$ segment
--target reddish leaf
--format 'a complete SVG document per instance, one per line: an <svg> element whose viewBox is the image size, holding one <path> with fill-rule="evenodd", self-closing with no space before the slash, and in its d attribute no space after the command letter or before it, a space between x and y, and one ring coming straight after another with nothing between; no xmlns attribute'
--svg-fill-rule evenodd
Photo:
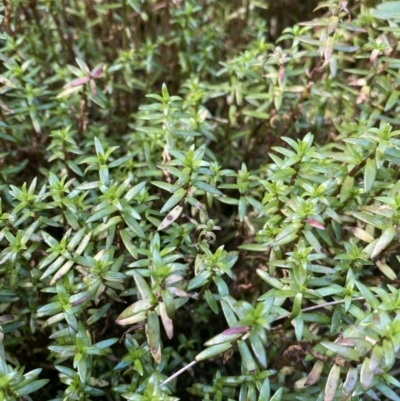
<svg viewBox="0 0 400 401"><path fill-rule="evenodd" d="M317 220L310 218L306 220L306 223L309 224L309 225L322 230L326 230L325 229L324 225L317 221Z"/></svg>
<svg viewBox="0 0 400 401"><path fill-rule="evenodd" d="M229 328L223 331L222 334L226 335L235 334L243 334L248 332L249 331L249 327L247 326L242 326L238 327L235 327Z"/></svg>
<svg viewBox="0 0 400 401"><path fill-rule="evenodd" d="M98 66L97 66L92 70L91 74L90 74L92 78L98 78L102 75L103 71L103 66L102 64Z"/></svg>
<svg viewBox="0 0 400 401"><path fill-rule="evenodd" d="M90 81L90 77L86 76L74 80L64 86L64 88L67 88L80 86L85 84Z"/></svg>

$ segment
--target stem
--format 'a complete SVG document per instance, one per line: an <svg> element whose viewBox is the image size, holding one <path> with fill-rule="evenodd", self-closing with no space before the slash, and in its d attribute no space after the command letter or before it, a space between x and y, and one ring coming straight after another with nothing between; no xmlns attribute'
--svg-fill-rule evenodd
<svg viewBox="0 0 400 401"><path fill-rule="evenodd" d="M302 309L301 312L305 312L322 308L344 303L346 301L343 299L339 300L325 303L316 305ZM285 319L292 316L292 313L286 313L288 314L281 315L277 317L274 321L274 322L280 320ZM357 298L352 298L351 302L352 301L354 301L365 300L365 298L363 297L355 297Z"/></svg>
<svg viewBox="0 0 400 401"><path fill-rule="evenodd" d="M10 5L8 4L8 0L3 0L4 10L4 18L2 22L3 27L4 25L5 30L9 32L10 36L12 36L14 39L14 33L11 28L10 23Z"/></svg>
<svg viewBox="0 0 400 401"><path fill-rule="evenodd" d="M184 372L189 369L197 363L197 361L195 360L185 366L181 369L165 380L160 384L160 387L162 387Z"/></svg>
<svg viewBox="0 0 400 401"><path fill-rule="evenodd" d="M122 44L122 48L126 50L127 46L128 39L126 30L128 29L127 25L128 25L127 11L127 7L126 0L123 0L122 5L123 23L123 27Z"/></svg>
<svg viewBox="0 0 400 401"><path fill-rule="evenodd" d="M86 129L86 125L87 101L87 96L85 88L83 88L80 103L80 109L81 111L78 123L78 136L79 144L83 139L83 134Z"/></svg>
<svg viewBox="0 0 400 401"><path fill-rule="evenodd" d="M194 360L185 366L181 369L165 380L160 384L160 387L162 387L196 364L197 362L198 361ZM304 312L314 310L331 306L341 304L345 302L345 300L336 300L338 301L334 301L308 307L301 310L301 312ZM292 313L288 313L277 317L274 321L276 321L284 319L292 316ZM357 298L352 298L351 302L352 301L356 301L365 300L365 298L363 297L355 297Z"/></svg>

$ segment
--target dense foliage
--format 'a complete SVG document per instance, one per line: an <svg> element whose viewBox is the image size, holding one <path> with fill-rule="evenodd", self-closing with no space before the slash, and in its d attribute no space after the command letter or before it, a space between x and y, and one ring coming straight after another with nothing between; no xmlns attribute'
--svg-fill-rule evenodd
<svg viewBox="0 0 400 401"><path fill-rule="evenodd" d="M400 66L399 57L400 2L363 0L319 2L251 0L3 0L1 11L0 197L0 400L154 400L301 400L398 400L400 364L395 359L400 347L400 264L398 259L400 232ZM185 365L187 370L170 377Z"/></svg>

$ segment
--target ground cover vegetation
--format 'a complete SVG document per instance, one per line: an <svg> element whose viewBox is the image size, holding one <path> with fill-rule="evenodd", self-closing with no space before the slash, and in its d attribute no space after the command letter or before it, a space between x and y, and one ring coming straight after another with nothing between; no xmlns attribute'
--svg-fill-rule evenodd
<svg viewBox="0 0 400 401"><path fill-rule="evenodd" d="M400 295L399 264L400 202L400 63L399 59L400 9L399 1L333 0L328 2L283 0L2 0L0 46L0 400L131 400L135 401L210 400L268 401L399 400ZM185 372L171 376L185 366Z"/></svg>

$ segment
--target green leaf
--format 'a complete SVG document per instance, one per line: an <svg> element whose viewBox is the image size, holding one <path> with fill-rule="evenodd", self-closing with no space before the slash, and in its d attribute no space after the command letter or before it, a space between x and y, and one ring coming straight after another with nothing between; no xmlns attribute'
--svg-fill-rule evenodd
<svg viewBox="0 0 400 401"><path fill-rule="evenodd" d="M175 302L173 294L167 289L165 289L161 291L161 295L164 302L167 315L170 319L173 319L175 315Z"/></svg>
<svg viewBox="0 0 400 401"><path fill-rule="evenodd" d="M396 401L400 401L400 396L397 394L381 380L378 380L375 386L385 397L387 400Z"/></svg>
<svg viewBox="0 0 400 401"><path fill-rule="evenodd" d="M120 325L130 325L138 323L143 321L146 320L147 316L148 313L144 311L123 319L120 319L116 320L116 323Z"/></svg>
<svg viewBox="0 0 400 401"><path fill-rule="evenodd" d="M394 227L390 226L384 231L379 239L375 245L371 253L371 259L375 259L381 252L389 246L393 239L396 235L396 231Z"/></svg>
<svg viewBox="0 0 400 401"><path fill-rule="evenodd" d="M127 231L125 230L121 230L120 233L120 235L125 247L132 256L136 259L138 258L138 254L135 247L134 246L131 242L131 237Z"/></svg>
<svg viewBox="0 0 400 401"><path fill-rule="evenodd" d="M297 341L301 341L303 336L304 324L304 318L302 313L299 313L292 321L293 326L294 324L295 329L295 333ZM296 294L299 295L303 295L301 294Z"/></svg>
<svg viewBox="0 0 400 401"><path fill-rule="evenodd" d="M391 280L393 280L393 281L397 279L397 276L395 272L386 264L378 260L374 263L376 263L376 265L383 274Z"/></svg>
<svg viewBox="0 0 400 401"><path fill-rule="evenodd" d="M239 204L239 200L237 199L224 196L223 197L219 197L218 200L223 203L233 205L237 205Z"/></svg>
<svg viewBox="0 0 400 401"><path fill-rule="evenodd" d="M205 360L216 356L221 354L221 353L225 352L231 348L232 348L232 344L228 342L220 344L214 345L213 345L207 348L198 354L196 355L195 360L198 361Z"/></svg>
<svg viewBox="0 0 400 401"><path fill-rule="evenodd" d="M234 341L240 338L249 331L249 327L245 326L240 326L238 327L234 327L230 329L228 329L221 333L213 337L204 343L204 345L208 347L210 346Z"/></svg>
<svg viewBox="0 0 400 401"><path fill-rule="evenodd" d="M151 184L156 186L169 192L171 192L172 187L173 189L173 184L168 183L163 181L152 181Z"/></svg>
<svg viewBox="0 0 400 401"><path fill-rule="evenodd" d="M268 251L269 247L259 244L243 244L238 247L239 249L251 251L258 252L264 252Z"/></svg>
<svg viewBox="0 0 400 401"><path fill-rule="evenodd" d="M101 181L104 185L109 186L110 183L109 170L107 165L100 165L99 170L99 176Z"/></svg>
<svg viewBox="0 0 400 401"><path fill-rule="evenodd" d="M174 193L167 201L162 208L160 212L160 213L164 213L171 209L172 208L183 199L184 195L185 196L187 191L183 188L181 188L174 192Z"/></svg>
<svg viewBox="0 0 400 401"><path fill-rule="evenodd" d="M50 380L48 379L39 379L41 380L36 380L30 383L15 391L15 394L19 397L23 397L34 392L38 390L47 384Z"/></svg>
<svg viewBox="0 0 400 401"><path fill-rule="evenodd" d="M340 202L343 203L350 197L354 187L354 177L348 175L343 182L341 187L340 194Z"/></svg>
<svg viewBox="0 0 400 401"><path fill-rule="evenodd" d="M93 214L90 218L86 220L86 223L90 223L106 217L110 215L118 210L116 206L112 205L110 205L106 207L101 209Z"/></svg>
<svg viewBox="0 0 400 401"><path fill-rule="evenodd" d="M268 177L268 180L275 181L284 180L288 178L288 177L292 177L296 172L294 169L289 167L290 168L281 169L274 173Z"/></svg>
<svg viewBox="0 0 400 401"><path fill-rule="evenodd" d="M268 376L267 378L265 378L261 387L259 396L258 401L269 401L270 399L270 384Z"/></svg>
<svg viewBox="0 0 400 401"><path fill-rule="evenodd" d="M125 194L124 199L128 201L130 201L138 195L145 187L147 183L146 181L142 181L133 187Z"/></svg>
<svg viewBox="0 0 400 401"><path fill-rule="evenodd" d="M272 287L278 289L282 289L284 286L284 284L279 280L273 277L263 270L259 269L256 270L256 271L260 278L266 282Z"/></svg>
<svg viewBox="0 0 400 401"><path fill-rule="evenodd" d="M379 4L378 4L376 8L371 11L371 13L374 18L387 20L395 18L400 18L400 5L398 1L387 1L387 2Z"/></svg>
<svg viewBox="0 0 400 401"><path fill-rule="evenodd" d="M256 366L257 366L255 361L246 342L240 339L237 343L242 360L242 362L250 373L252 373L256 371Z"/></svg>
<svg viewBox="0 0 400 401"><path fill-rule="evenodd" d="M382 230L386 229L385 224L385 223L382 218L377 217L365 212L360 212L350 211L349 213L358 219L377 228Z"/></svg>
<svg viewBox="0 0 400 401"><path fill-rule="evenodd" d="M139 223L138 223L137 219L129 215L124 213L123 216L124 221L125 221L131 230L139 237L144 239L146 238L146 234L144 233L143 229Z"/></svg>
<svg viewBox="0 0 400 401"><path fill-rule="evenodd" d="M384 110L386 112L390 110L397 102L399 97L399 93L395 90L392 90L392 91L386 103Z"/></svg>
<svg viewBox="0 0 400 401"><path fill-rule="evenodd" d="M370 361L368 357L365 357L365 358L361 367L360 376L360 383L363 390L366 391L369 389L372 383L374 376L373 372L370 371L369 368Z"/></svg>
<svg viewBox="0 0 400 401"><path fill-rule="evenodd" d="M108 168L113 168L118 167L125 163L125 162L129 160L134 156L132 155L127 155L125 156L120 158L108 164Z"/></svg>
<svg viewBox="0 0 400 401"><path fill-rule="evenodd" d="M142 299L132 304L128 307L118 316L117 321L126 319L141 312L143 312L151 309L154 305L155 304L153 299Z"/></svg>
<svg viewBox="0 0 400 401"><path fill-rule="evenodd" d="M283 393L283 389L282 387L278 389L275 393L270 399L270 401L281 401Z"/></svg>
<svg viewBox="0 0 400 401"><path fill-rule="evenodd" d="M373 349L370 358L370 364L369 368L371 372L374 372L380 365L381 361L383 357L383 349L381 345L377 344L376 344Z"/></svg>
<svg viewBox="0 0 400 401"><path fill-rule="evenodd" d="M94 140L95 144L95 148L97 156L104 156L105 154L105 152L102 144L98 137L95 137Z"/></svg>
<svg viewBox="0 0 400 401"><path fill-rule="evenodd" d="M212 311L216 314L219 312L217 303L213 295L209 289L206 289L204 294L208 305L209 305Z"/></svg>
<svg viewBox="0 0 400 401"><path fill-rule="evenodd" d="M247 207L247 202L246 197L242 196L239 199L238 212L239 210L239 219L242 223L244 220L246 215Z"/></svg>
<svg viewBox="0 0 400 401"><path fill-rule="evenodd" d="M341 345L335 343L329 342L321 342L321 345L339 355L347 359L352 360L357 362L360 360L360 356L358 352L355 349Z"/></svg>
<svg viewBox="0 0 400 401"><path fill-rule="evenodd" d="M103 317L106 314L110 308L112 304L113 303L109 302L101 307L100 309L96 310L95 311L88 319L86 322L86 323L88 326L93 324Z"/></svg>
<svg viewBox="0 0 400 401"><path fill-rule="evenodd" d="M377 169L375 160L368 158L366 164L365 168L364 183L364 189L367 194L370 191L372 187L376 177Z"/></svg>
<svg viewBox="0 0 400 401"><path fill-rule="evenodd" d="M159 364L161 363L162 355L161 355L160 332L160 328L158 314L154 311L149 311L146 324L146 335L147 339L150 349L150 351L155 361Z"/></svg>
<svg viewBox="0 0 400 401"><path fill-rule="evenodd" d="M238 320L232 308L229 303L225 300L223 298L220 303L226 320L229 326L232 327L236 325L238 321Z"/></svg>
<svg viewBox="0 0 400 401"><path fill-rule="evenodd" d="M203 271L190 280L188 286L187 291L190 291L196 288L203 286L208 280L211 277L212 273L206 270Z"/></svg>
<svg viewBox="0 0 400 401"><path fill-rule="evenodd" d="M378 309L379 305L380 307L380 303L379 301L374 295L369 288L365 286L365 285L358 281L355 281L355 283L360 292L365 299L368 303L373 309Z"/></svg>
<svg viewBox="0 0 400 401"><path fill-rule="evenodd" d="M267 357L265 344L263 344L260 338L256 332L251 332L249 337L250 345L254 355L261 366L262 368L266 369L267 365Z"/></svg>
<svg viewBox="0 0 400 401"><path fill-rule="evenodd" d="M291 234L297 233L300 228L301 228L302 224L300 223L295 222L287 226L279 232L279 233L274 239L274 243L277 243L283 239L287 238L288 237L293 235Z"/></svg>
<svg viewBox="0 0 400 401"><path fill-rule="evenodd" d="M207 183L203 181L194 181L193 180L192 185L199 189L217 196L221 196L223 195L221 191Z"/></svg>
<svg viewBox="0 0 400 401"><path fill-rule="evenodd" d="M153 299L154 295L149 286L143 277L138 273L134 271L133 274L134 279L136 284L136 286L140 295L141 299Z"/></svg>

